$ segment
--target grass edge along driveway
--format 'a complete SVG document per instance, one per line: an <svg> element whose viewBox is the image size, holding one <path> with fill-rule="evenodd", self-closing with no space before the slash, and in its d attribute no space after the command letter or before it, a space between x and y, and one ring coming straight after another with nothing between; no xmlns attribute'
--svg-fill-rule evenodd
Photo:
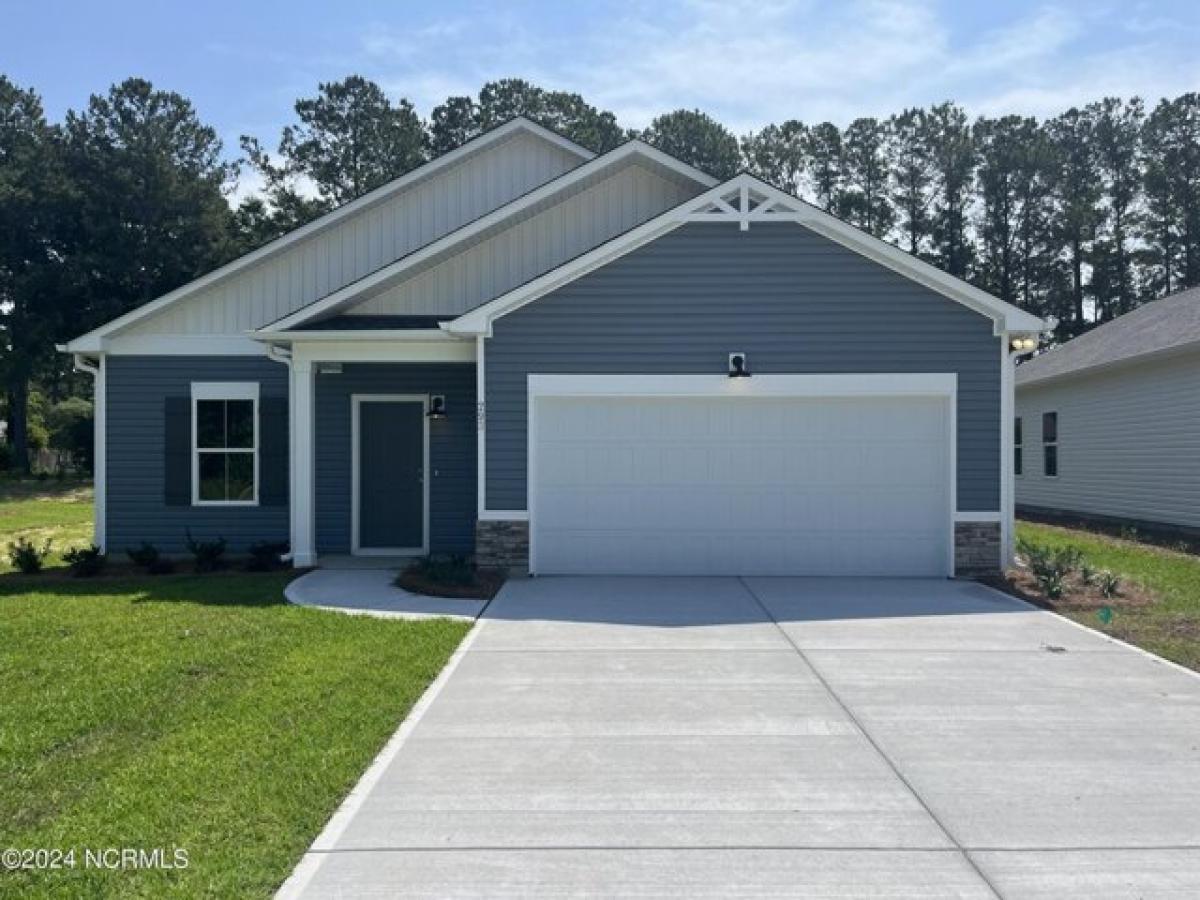
<svg viewBox="0 0 1200 900"><path fill-rule="evenodd" d="M0 784L0 847L77 849L74 870L0 872L0 896L227 897L268 896L282 883L321 828L469 630L469 624L447 620L402 621L350 616L286 605L280 595L290 573L87 580L0 577ZM135 870L84 869L83 848L112 848L187 850L187 868Z"/></svg>
<svg viewBox="0 0 1200 900"><path fill-rule="evenodd" d="M1069 597L1053 605L1056 611L1088 626L1195 670L1200 670L1200 556L1087 531L1025 521L1017 521L1018 537L1055 548L1070 545L1080 548L1086 561L1096 568L1110 570L1129 582L1137 582L1157 596L1156 602L1143 606L1124 603L1119 596L1111 601L1112 619L1106 623L1099 618L1095 610L1072 609Z"/></svg>

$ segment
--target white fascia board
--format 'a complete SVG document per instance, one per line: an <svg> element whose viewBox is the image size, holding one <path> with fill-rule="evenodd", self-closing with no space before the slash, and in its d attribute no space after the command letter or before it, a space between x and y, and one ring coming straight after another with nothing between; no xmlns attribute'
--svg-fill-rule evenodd
<svg viewBox="0 0 1200 900"><path fill-rule="evenodd" d="M348 343L361 342L395 341L400 343L419 342L452 342L461 343L466 340L436 328L434 329L383 329L307 331L258 331L249 333L251 339L256 342L285 343L294 345L313 342L319 343L335 341Z"/></svg>
<svg viewBox="0 0 1200 900"><path fill-rule="evenodd" d="M149 334L145 335L118 335L99 339L98 343L102 352L114 356L157 356L258 356L264 353L262 345L243 335L233 334Z"/></svg>
<svg viewBox="0 0 1200 900"><path fill-rule="evenodd" d="M502 140L519 131L531 133L587 161L595 158L596 154L562 136L524 117L518 117L477 137L358 198L179 288L129 312L67 343L68 352L95 352L93 338L100 338L122 329L224 279L273 256L299 241L319 233L381 202L492 144Z"/></svg>
<svg viewBox="0 0 1200 900"><path fill-rule="evenodd" d="M528 396L535 398L570 397L643 397L666 398L719 397L812 397L827 398L850 397L943 397L953 395L957 388L957 373L795 373L761 374L746 378L730 378L726 373L676 375L623 373L619 374L529 374L527 386Z"/></svg>
<svg viewBox="0 0 1200 900"><path fill-rule="evenodd" d="M562 192L578 182L619 164L631 157L641 156L706 186L714 180L704 173L651 147L640 140L632 140L556 178L518 198L360 279L271 323L268 328L273 332L292 329L322 315L330 314L385 287L411 269L475 237Z"/></svg>
<svg viewBox="0 0 1200 900"><path fill-rule="evenodd" d="M958 279L890 244L845 223L835 217L748 174L741 174L674 208L580 257L441 326L452 333L491 335L492 321L689 222L738 222L743 230L758 222L787 221L800 224L995 321L994 334L1038 334L1048 327L1046 322ZM738 211L724 198L732 193L740 194L743 204L752 192L766 199L757 209Z"/></svg>
<svg viewBox="0 0 1200 900"><path fill-rule="evenodd" d="M361 362L384 363L433 362L475 363L475 341L421 341L375 340L371 341L325 341L292 343L292 363L304 365L322 362Z"/></svg>

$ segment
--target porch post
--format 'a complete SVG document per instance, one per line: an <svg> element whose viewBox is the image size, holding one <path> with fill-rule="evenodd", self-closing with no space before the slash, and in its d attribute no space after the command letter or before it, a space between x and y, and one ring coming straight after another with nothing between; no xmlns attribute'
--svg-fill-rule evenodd
<svg viewBox="0 0 1200 900"><path fill-rule="evenodd" d="M291 430L293 472L290 481L291 546L294 567L306 567L316 563L314 516L314 394L313 362L294 356L291 369L291 387L293 418Z"/></svg>

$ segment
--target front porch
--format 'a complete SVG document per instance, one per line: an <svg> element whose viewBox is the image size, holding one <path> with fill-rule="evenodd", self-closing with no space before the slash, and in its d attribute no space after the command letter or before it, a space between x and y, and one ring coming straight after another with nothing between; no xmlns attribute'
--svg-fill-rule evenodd
<svg viewBox="0 0 1200 900"><path fill-rule="evenodd" d="M477 412L475 342L453 338L433 328L396 335L376 332L298 332L289 334L290 356L273 346L272 353L287 357L291 382L291 434L290 527L294 566L334 565L361 570L395 567L398 559L427 554L473 554L477 490Z"/></svg>

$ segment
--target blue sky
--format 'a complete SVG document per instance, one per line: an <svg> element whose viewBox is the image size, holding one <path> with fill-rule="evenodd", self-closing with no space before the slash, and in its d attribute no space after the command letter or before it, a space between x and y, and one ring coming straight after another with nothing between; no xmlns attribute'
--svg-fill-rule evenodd
<svg viewBox="0 0 1200 900"><path fill-rule="evenodd" d="M296 98L312 94L317 83L357 72L379 81L391 94L409 97L424 115L449 93L472 93L486 80L516 75L549 87L580 91L589 101L615 111L624 125L641 126L659 112L681 107L701 107L739 132L790 117L838 122L953 98L975 113L1023 112L1042 116L1106 94L1139 94L1152 100L1200 88L1200 3L1192 2L942 2L887 0L676 0L591 4L546 0L519 2L252 2L43 2L9 3L0 37L0 72L39 90L53 119L124 76L139 75L189 96L235 154L238 134L251 132L273 146Z"/></svg>

